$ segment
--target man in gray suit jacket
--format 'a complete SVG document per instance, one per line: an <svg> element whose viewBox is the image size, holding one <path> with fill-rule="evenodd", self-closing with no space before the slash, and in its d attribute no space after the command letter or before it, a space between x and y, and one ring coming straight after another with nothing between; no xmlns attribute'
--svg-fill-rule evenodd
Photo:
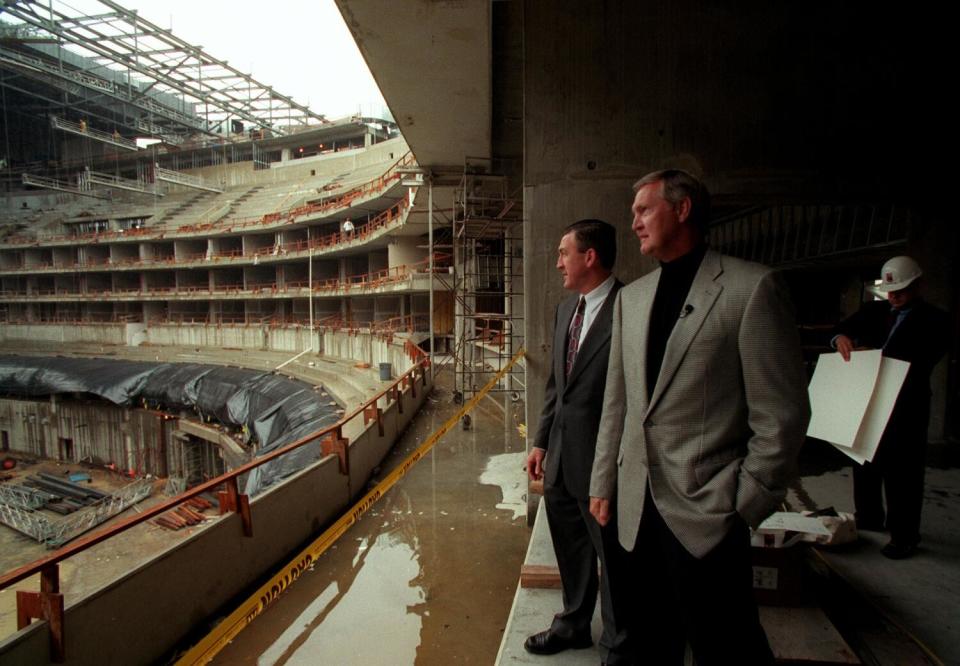
<svg viewBox="0 0 960 666"><path fill-rule="evenodd" d="M774 510L796 472L796 460L809 417L806 383L791 305L784 285L772 269L709 251L703 240L709 216L709 193L700 181L684 171L670 170L650 174L636 183L633 228L640 241L642 253L658 259L662 267L620 290L615 304L608 374L590 489L591 512L602 526L611 520L611 500L615 497L619 539L629 554L634 587L635 642L642 645L646 663L681 664L685 639L689 640L698 664L771 664L773 660L753 599L749 532Z"/></svg>
<svg viewBox="0 0 960 666"><path fill-rule="evenodd" d="M622 625L621 598L609 585L610 576L626 556L618 544L614 525L600 527L589 513L588 490L609 354L611 318L615 296L622 285L611 275L616 256L616 231L610 224L597 220L582 220L567 227L559 245L557 267L563 277L565 288L577 294L561 302L556 311L552 360L541 419L526 466L531 479L544 478L546 511L561 576L564 609L556 615L549 629L528 637L524 647L534 654L553 654L569 648L584 648L592 645L590 629L599 587L603 628L600 644L606 664L626 663L626 633ZM604 575L597 577L598 558Z"/></svg>

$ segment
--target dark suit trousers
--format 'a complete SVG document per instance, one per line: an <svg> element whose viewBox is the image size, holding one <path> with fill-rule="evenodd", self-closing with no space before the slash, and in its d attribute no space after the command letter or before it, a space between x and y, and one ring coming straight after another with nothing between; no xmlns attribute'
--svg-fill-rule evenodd
<svg viewBox="0 0 960 666"><path fill-rule="evenodd" d="M684 664L685 643L689 641L698 666L773 664L773 656L759 620L757 607L753 594L753 577L748 526L740 519L721 543L701 560L692 556L675 537L658 512L648 489L637 540L633 551L629 554L635 612L631 636L638 652L638 662L661 665Z"/></svg>
<svg viewBox="0 0 960 666"><path fill-rule="evenodd" d="M853 466L854 496L857 519L866 523L883 524L885 513L881 498L881 489L886 500L886 526L893 541L904 544L915 544L921 539L919 532L923 500L929 404L921 401L895 412L879 445L874 462Z"/></svg>
<svg viewBox="0 0 960 666"><path fill-rule="evenodd" d="M556 485L544 485L546 512L561 579L564 611L556 615L551 626L552 631L564 637L590 635L590 628L599 588L603 629L600 645L605 662L611 664L633 663L625 657L629 649L624 621L628 616L627 589L611 589L610 580L619 581L624 566L626 554L618 542L614 521L602 529L589 512L589 501L575 498L567 492L561 477ZM603 576L598 576L597 563L599 559Z"/></svg>

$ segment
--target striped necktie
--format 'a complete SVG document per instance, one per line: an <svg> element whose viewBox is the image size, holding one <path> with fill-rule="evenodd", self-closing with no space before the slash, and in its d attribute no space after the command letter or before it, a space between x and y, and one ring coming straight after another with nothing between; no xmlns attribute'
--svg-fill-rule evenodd
<svg viewBox="0 0 960 666"><path fill-rule="evenodd" d="M572 369L579 347L579 340L583 325L585 306L585 299L581 296L579 300L577 308L571 323L565 369L565 377L568 377Z"/></svg>

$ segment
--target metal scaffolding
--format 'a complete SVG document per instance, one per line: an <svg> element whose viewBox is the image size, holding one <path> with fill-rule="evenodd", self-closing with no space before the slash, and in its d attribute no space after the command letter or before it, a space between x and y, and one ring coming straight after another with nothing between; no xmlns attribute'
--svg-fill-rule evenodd
<svg viewBox="0 0 960 666"><path fill-rule="evenodd" d="M61 0L41 3L27 0L0 0L0 16L23 23L4 25L8 38L0 48L0 65L82 100L92 95L102 104L106 99L122 110L123 124L139 132L149 128L169 139L186 137L196 133L216 134L234 130L233 123L247 123L250 127L282 134L310 123L325 123L325 117L213 56L111 0L95 0L101 10L83 13Z"/></svg>
<svg viewBox="0 0 960 666"><path fill-rule="evenodd" d="M71 514L56 522L51 521L49 525L49 531L44 541L49 548L56 548L105 521L144 499L151 494L153 482L149 479L138 479L118 490L94 504Z"/></svg>
<svg viewBox="0 0 960 666"><path fill-rule="evenodd" d="M452 225L454 264L452 291L455 299L455 347L454 352L455 396L465 401L470 399L489 378L507 364L512 355L523 345L523 284L522 261L523 234L522 208L518 199L510 195L506 176L491 173L489 160L467 159L461 184L455 189ZM525 386L525 366L517 363L493 391L504 393L511 399L518 399Z"/></svg>
<svg viewBox="0 0 960 666"><path fill-rule="evenodd" d="M45 544L50 548L56 548L114 516L150 495L152 490L152 481L148 479L139 479L127 485L95 503L60 519L52 519L37 511L40 507L22 492L8 492L0 495L0 522Z"/></svg>

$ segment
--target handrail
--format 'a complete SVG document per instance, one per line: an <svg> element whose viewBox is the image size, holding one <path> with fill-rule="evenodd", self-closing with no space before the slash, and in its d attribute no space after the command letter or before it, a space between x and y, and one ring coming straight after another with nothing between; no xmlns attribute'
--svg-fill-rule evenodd
<svg viewBox="0 0 960 666"><path fill-rule="evenodd" d="M395 162L381 175L357 186L335 198L317 203L310 203L285 211L278 211L249 218L228 218L222 221L190 224L171 229L145 227L137 230L120 230L78 235L62 234L33 238L14 236L3 240L0 247L8 245L14 246L52 244L63 242L120 240L134 235L144 236L148 239L161 239L205 235L215 230L219 232L230 232L254 226L273 228L296 222L299 217L349 208L355 200L384 190L392 183L403 178L398 170L414 164L413 153L408 152Z"/></svg>
<svg viewBox="0 0 960 666"><path fill-rule="evenodd" d="M339 439L343 427L354 418L361 417L383 397L392 395L411 383L417 381L417 370L421 372L420 378L425 382L426 370L429 366L429 357L423 357L387 387L332 425L305 436L289 444L208 481L201 483L169 500L153 506L136 515L127 517L115 524L78 539L50 554L0 576L0 591L47 569L112 537L178 506L182 503L201 494L215 490L225 484L236 483L241 475L302 447L333 434Z"/></svg>
<svg viewBox="0 0 960 666"><path fill-rule="evenodd" d="M291 280L282 286L275 282L236 284L216 284L212 287L204 284L186 285L163 285L129 288L111 288L106 290L88 289L84 292L59 289L50 290L14 291L0 290L0 298L17 300L41 297L70 296L78 299L95 294L109 300L111 296L122 296L126 298L159 294L168 295L199 295L254 294L266 291L281 294L293 293L311 289L306 280ZM347 276L343 279L337 278L315 279L312 285L312 292L348 291L356 289L370 289L405 281L417 275L427 274L430 258L411 264L404 264L367 273ZM434 253L434 269L442 269L449 262L450 254Z"/></svg>
<svg viewBox="0 0 960 666"><path fill-rule="evenodd" d="M190 264L221 261L227 258L238 265L273 257L286 259L309 255L311 251L335 249L339 245L366 241L370 235L402 219L404 213L409 207L409 201L405 198L400 200L352 232L339 231L315 238L277 245L267 245L245 255L240 248L212 254L205 252L178 257L170 255L148 259L130 258L114 261L109 257L89 258L83 263L77 262L71 265L58 265L45 261L36 264L5 267L0 267L0 273L20 273L29 274L41 271L80 271L97 266L108 265L113 267L142 268L153 266L175 267ZM142 229L132 230L140 233Z"/></svg>

